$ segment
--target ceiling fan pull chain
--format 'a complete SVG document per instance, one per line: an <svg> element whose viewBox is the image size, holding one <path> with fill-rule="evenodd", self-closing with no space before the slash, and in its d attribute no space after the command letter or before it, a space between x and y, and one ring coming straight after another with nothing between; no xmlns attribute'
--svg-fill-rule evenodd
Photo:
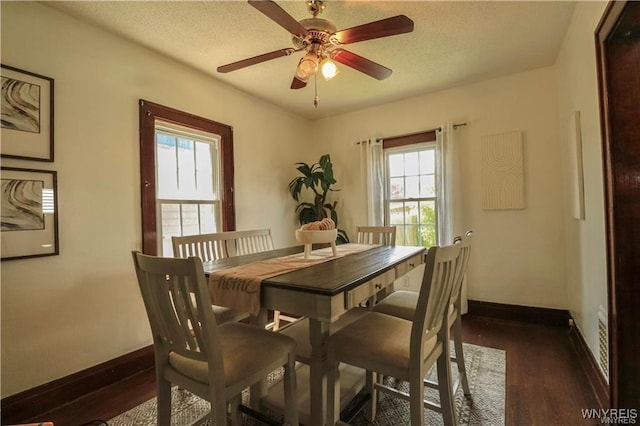
<svg viewBox="0 0 640 426"><path fill-rule="evenodd" d="M317 74L314 74L314 82L315 92L314 103L314 107L317 108L319 99L317 89Z"/></svg>

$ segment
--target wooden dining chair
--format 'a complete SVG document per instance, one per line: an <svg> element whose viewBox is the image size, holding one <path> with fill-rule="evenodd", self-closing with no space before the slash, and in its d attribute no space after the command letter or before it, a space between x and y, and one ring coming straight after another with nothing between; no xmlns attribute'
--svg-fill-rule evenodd
<svg viewBox="0 0 640 426"><path fill-rule="evenodd" d="M373 244L395 246L396 236L396 226L357 226L357 244ZM393 285L390 286L379 291L365 302L362 303L362 307L367 307L371 308L377 301L384 298L393 291Z"/></svg>
<svg viewBox="0 0 640 426"><path fill-rule="evenodd" d="M396 238L396 226L357 226L357 243L362 244L375 244L395 246Z"/></svg>
<svg viewBox="0 0 640 426"><path fill-rule="evenodd" d="M230 257L257 253L270 250L274 248L270 229L255 229L257 230L233 231L183 236L172 236L172 244L174 257L185 258L192 256L200 257L203 262L222 259Z"/></svg>
<svg viewBox="0 0 640 426"><path fill-rule="evenodd" d="M447 323L454 342L455 354L450 360L457 362L458 378L452 387L454 396L461 384L466 398L471 396L465 365L462 339L461 312L462 286L471 253L472 231L468 231L463 237L457 236L453 243L459 246L461 253L461 265L455 280L448 312ZM413 320L415 314L419 296L417 292L401 290L392 293L372 308L376 312L382 313L409 320Z"/></svg>
<svg viewBox="0 0 640 426"><path fill-rule="evenodd" d="M228 248L229 256L235 256L251 254L262 252L274 249L274 246L270 229L258 229L254 230L234 231L224 232L229 241Z"/></svg>
<svg viewBox="0 0 640 426"><path fill-rule="evenodd" d="M182 236L172 236L173 257L182 258L187 258L191 256L199 257L204 262L227 258L229 257L226 238L220 233L210 233L206 234L201 234Z"/></svg>
<svg viewBox="0 0 640 426"><path fill-rule="evenodd" d="M298 425L295 361L295 341L289 337L237 322L232 322L218 325L212 310L206 279L201 260L195 256L184 259L155 257L133 252L133 259L140 289L150 323L154 345L157 392L157 425L169 426L171 422L171 385L175 384L210 402L211 408L208 418L213 425L222 426L227 424L227 403L230 402L231 423L235 426L240 425L241 417L239 409L242 390L266 378L267 374L279 368L284 367L285 422L289 425Z"/></svg>
<svg viewBox="0 0 640 426"><path fill-rule="evenodd" d="M449 330L446 325L447 311L457 272L460 266L459 244L445 247L432 247L427 251L423 280L413 322L377 312L368 312L360 318L329 337L327 342L329 371L328 378L328 425L334 425L339 418L340 363L350 364L367 370L367 386L371 399L369 412L370 420L375 420L378 390L410 401L410 422L412 426L424 426L424 406L442 413L444 425L456 425L456 417L450 380L449 339ZM424 400L423 378L436 363L439 386L440 405ZM409 394L384 384L376 379L377 374L394 377L409 382Z"/></svg>
<svg viewBox="0 0 640 426"><path fill-rule="evenodd" d="M223 233L210 233L206 234L201 234L185 236L172 236L173 257L178 258L198 257L204 262L215 260L229 258L229 252L227 247L228 239ZM239 311L225 307L212 304L217 323L220 324L228 322L240 321L249 317L249 313Z"/></svg>
<svg viewBox="0 0 640 426"><path fill-rule="evenodd" d="M184 258L190 256L200 257L204 261L211 261L231 257L258 253L274 249L274 246L270 228L261 229L233 231L187 236L172 236L172 241L174 256ZM267 325L267 329L279 330L282 320L290 322L294 321L298 318L283 315L280 311L274 311L274 321ZM247 313L244 318L248 317Z"/></svg>
<svg viewBox="0 0 640 426"><path fill-rule="evenodd" d="M253 254L274 249L274 246L270 229L259 229L255 230L237 231L224 232L229 239L228 252L230 256ZM276 309L273 313L273 323L267 324L266 328L276 331L281 327L281 320L292 322L299 318L288 316L283 314Z"/></svg>

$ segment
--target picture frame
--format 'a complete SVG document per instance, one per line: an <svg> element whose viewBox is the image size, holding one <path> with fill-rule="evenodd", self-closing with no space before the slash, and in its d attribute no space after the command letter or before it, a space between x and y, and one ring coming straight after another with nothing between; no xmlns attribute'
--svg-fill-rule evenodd
<svg viewBox="0 0 640 426"><path fill-rule="evenodd" d="M54 162L54 79L0 63L1 85L0 101L1 107L1 134L2 144L0 148L0 156L10 158L49 162Z"/></svg>
<svg viewBox="0 0 640 426"><path fill-rule="evenodd" d="M0 167L0 227L1 261L47 256L59 255L57 185L57 171L9 167Z"/></svg>

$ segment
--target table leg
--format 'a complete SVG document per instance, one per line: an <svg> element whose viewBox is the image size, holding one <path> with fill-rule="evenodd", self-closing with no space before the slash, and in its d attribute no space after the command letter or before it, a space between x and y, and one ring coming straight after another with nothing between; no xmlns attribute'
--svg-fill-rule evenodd
<svg viewBox="0 0 640 426"><path fill-rule="evenodd" d="M311 345L310 370L310 394L311 406L310 408L311 426L324 426L326 417L326 385L327 369L326 362L327 358L326 345L326 341L329 335L329 323L324 322L314 319L310 319L309 328L309 337Z"/></svg>
<svg viewBox="0 0 640 426"><path fill-rule="evenodd" d="M266 376L264 379L257 383L251 386L250 391L250 399L249 404L251 408L257 411L261 408L261 400L268 395L268 382ZM262 308L257 316L250 316L250 323L264 329L266 327L268 318L268 312L266 308Z"/></svg>

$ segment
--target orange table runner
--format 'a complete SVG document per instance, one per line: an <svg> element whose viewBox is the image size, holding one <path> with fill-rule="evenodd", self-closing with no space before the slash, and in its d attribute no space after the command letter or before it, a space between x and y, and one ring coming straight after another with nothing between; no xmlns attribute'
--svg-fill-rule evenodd
<svg viewBox="0 0 640 426"><path fill-rule="evenodd" d="M261 284L263 280L299 269L311 266L351 254L367 250L377 246L373 245L356 244L350 243L337 246L337 256L333 256L331 247L316 250L312 251L309 259L304 259L304 253L297 254L255 262L214 272L209 275L209 287L211 298L213 304L232 308L242 312L248 312L253 315L257 315L261 309L260 296Z"/></svg>

